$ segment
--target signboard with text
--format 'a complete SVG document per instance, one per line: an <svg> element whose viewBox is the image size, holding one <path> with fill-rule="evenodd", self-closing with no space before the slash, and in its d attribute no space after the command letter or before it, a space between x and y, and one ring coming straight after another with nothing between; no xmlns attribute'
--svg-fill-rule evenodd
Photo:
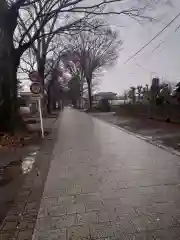
<svg viewBox="0 0 180 240"><path fill-rule="evenodd" d="M42 93L42 87L40 83L35 82L33 83L32 83L30 87L30 91L34 94L38 94Z"/></svg>

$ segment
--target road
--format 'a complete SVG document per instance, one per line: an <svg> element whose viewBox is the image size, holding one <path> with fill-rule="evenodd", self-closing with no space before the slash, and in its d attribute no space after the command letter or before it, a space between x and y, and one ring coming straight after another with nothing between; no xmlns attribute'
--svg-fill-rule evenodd
<svg viewBox="0 0 180 240"><path fill-rule="evenodd" d="M76 110L66 109L59 123L58 139L56 143L50 168L46 182L45 187L33 236L33 240L40 239L131 239L135 240L146 239L161 239L165 240L176 239L180 239L180 158L164 150L150 144L89 115L75 111Z"/></svg>

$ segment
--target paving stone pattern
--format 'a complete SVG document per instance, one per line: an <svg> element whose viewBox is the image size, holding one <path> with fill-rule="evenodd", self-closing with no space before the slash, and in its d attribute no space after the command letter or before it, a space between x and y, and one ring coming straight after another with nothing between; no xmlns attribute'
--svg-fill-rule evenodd
<svg viewBox="0 0 180 240"><path fill-rule="evenodd" d="M56 139L57 133L57 129L60 122L54 124L52 133L45 139L37 155L35 164L32 171L28 174L26 178L24 183L19 191L19 193L12 207L9 211L6 217L3 222L0 226L0 240L31 240L36 222L44 187L45 182L49 168L50 161L52 158L52 152Z"/></svg>
<svg viewBox="0 0 180 240"><path fill-rule="evenodd" d="M33 236L33 240L54 240L59 239L66 240L93 239L147 240L154 239L163 240L180 239L180 158L116 128L90 116L70 109L66 109L60 123L58 135L58 140L56 144L39 211ZM27 239L22 236L21 239ZM29 208L34 207L30 205Z"/></svg>

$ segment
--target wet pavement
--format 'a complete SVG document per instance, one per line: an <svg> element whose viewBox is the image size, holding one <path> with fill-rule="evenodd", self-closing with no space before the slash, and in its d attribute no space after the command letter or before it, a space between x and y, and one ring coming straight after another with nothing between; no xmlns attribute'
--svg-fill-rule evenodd
<svg viewBox="0 0 180 240"><path fill-rule="evenodd" d="M29 171L28 174L22 175L18 175L20 176L19 181L22 176L24 178L19 186L18 192L10 207L8 212L5 218L0 226L0 240L13 240L17 239L24 240L28 240L32 239L32 236L34 229L39 209L40 203L44 188L44 186L52 157L52 152L54 148L54 145L56 141L57 133L59 122L56 122L53 126L52 132L45 138L41 145L40 149L37 154L31 170L31 164L25 164L25 171Z"/></svg>
<svg viewBox="0 0 180 240"><path fill-rule="evenodd" d="M16 215L18 216L19 213L25 205L21 200L19 202L19 196L23 196L27 191L22 190L27 188L27 182L29 177L29 173L35 172L35 175L38 175L40 165L37 168L38 162L36 164L37 157L40 153L39 154L40 147L42 144L42 140L38 136L33 138L33 140L29 142L23 147L8 147L0 148L0 240L8 239L10 238L6 238L7 234L9 237L9 234L1 233L6 218L8 219L7 223L10 225L6 228L11 232L15 230L18 225L18 221L14 221ZM49 120L47 119L45 123L45 130L49 132L53 125L56 119ZM38 125L35 125L36 129L38 129ZM49 139L49 136L45 137ZM12 214L10 213L12 208ZM29 197L27 195L27 200ZM34 131L34 125L33 128Z"/></svg>
<svg viewBox="0 0 180 240"><path fill-rule="evenodd" d="M59 126L58 137L51 160L51 164L45 185L33 236L33 240L50 239L64 239L68 240L81 239L108 239L149 240L160 239L165 240L180 240L180 158L164 150L159 148L93 117L70 109L66 109L60 121ZM32 228L26 226L18 234L18 239L31 239ZM36 207L31 204L26 208L26 215L31 215Z"/></svg>
<svg viewBox="0 0 180 240"><path fill-rule="evenodd" d="M37 152L39 148L38 146L28 146L28 147L21 149L16 149L16 151L14 151L14 155L12 158L12 154L11 150L13 149L9 150L10 154L4 154L7 157L8 156L6 163L7 163L5 166L5 160L3 165L3 161L1 162L2 166L0 168L0 225L14 201L23 183L26 176L31 170L35 161L35 159Z"/></svg>

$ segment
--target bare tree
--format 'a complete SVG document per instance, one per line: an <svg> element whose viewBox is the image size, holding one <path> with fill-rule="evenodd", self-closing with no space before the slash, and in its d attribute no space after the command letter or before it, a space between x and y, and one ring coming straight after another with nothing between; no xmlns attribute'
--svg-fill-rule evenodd
<svg viewBox="0 0 180 240"><path fill-rule="evenodd" d="M3 130L11 128L14 129L17 122L16 120L18 111L16 104L17 92L17 72L22 54L35 43L42 46L37 50L41 49L40 56L38 56L38 66L40 73L43 70L45 57L43 55L49 46L47 43L51 42L53 36L57 34L68 33L68 31L77 30L88 29L92 28L91 20L93 16L112 14L124 14L134 18L142 14L139 7L133 8L131 7L127 9L119 8L119 11L113 10L108 7L109 4L120 3L125 0L99 0L98 3L89 3L85 0L1 0L0 4L0 77L1 83L3 104L2 109L3 114L0 118L0 125Z"/></svg>
<svg viewBox="0 0 180 240"><path fill-rule="evenodd" d="M92 107L92 81L94 77L95 79L96 74L103 70L103 68L113 65L116 61L120 47L122 43L118 37L117 32L113 31L109 28L106 27L98 30L94 33L81 32L71 38L69 46L71 46L71 51L75 53L78 56L81 68L85 77L87 83L88 89L89 100L89 104L90 110Z"/></svg>
<svg viewBox="0 0 180 240"><path fill-rule="evenodd" d="M42 85L46 90L46 85L51 74L53 69L57 67L60 61L62 54L63 53L65 49L64 48L63 40L57 36L54 36L54 37L49 44L49 46L46 50L42 50L41 43L37 44L33 44L31 48L27 49L22 56L21 59L18 71L18 78L23 81L23 80L27 80L29 77L29 73L34 70L39 72L40 77ZM40 40L42 39L37 39Z"/></svg>

